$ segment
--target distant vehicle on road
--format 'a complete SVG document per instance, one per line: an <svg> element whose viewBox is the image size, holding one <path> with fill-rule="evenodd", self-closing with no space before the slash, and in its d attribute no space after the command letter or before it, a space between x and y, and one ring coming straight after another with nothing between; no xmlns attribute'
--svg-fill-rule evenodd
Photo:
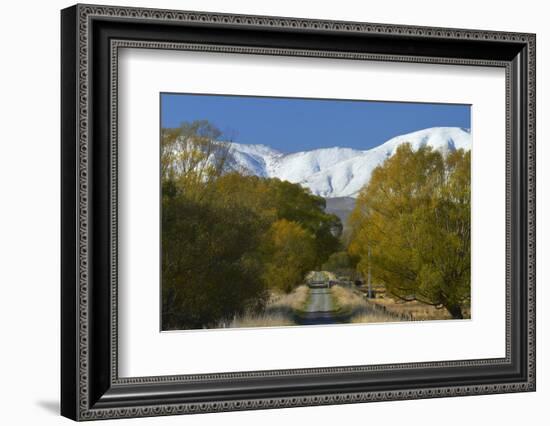
<svg viewBox="0 0 550 426"><path fill-rule="evenodd" d="M308 286L311 288L329 288L330 286L329 281L325 280L312 280L308 282Z"/></svg>

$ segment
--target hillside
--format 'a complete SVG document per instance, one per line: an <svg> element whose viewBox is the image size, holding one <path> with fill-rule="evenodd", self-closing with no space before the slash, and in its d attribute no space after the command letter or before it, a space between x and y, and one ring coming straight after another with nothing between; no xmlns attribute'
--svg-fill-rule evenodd
<svg viewBox="0 0 550 426"><path fill-rule="evenodd" d="M334 214L339 217L345 228L346 226L348 217L354 208L356 203L356 199L351 197L334 197L330 198L326 198L326 206L325 211L328 213Z"/></svg>
<svg viewBox="0 0 550 426"><path fill-rule="evenodd" d="M300 184L310 189L312 193L328 198L351 197L355 198L362 187L369 181L372 171L386 159L394 154L398 146L408 142L415 150L426 145L443 153L452 152L457 149L471 150L472 138L469 130L453 127L435 127L395 137L376 147L368 150L357 150L349 148L335 147L285 154L264 145L249 145L233 143L231 149L230 168L256 176L276 178Z"/></svg>

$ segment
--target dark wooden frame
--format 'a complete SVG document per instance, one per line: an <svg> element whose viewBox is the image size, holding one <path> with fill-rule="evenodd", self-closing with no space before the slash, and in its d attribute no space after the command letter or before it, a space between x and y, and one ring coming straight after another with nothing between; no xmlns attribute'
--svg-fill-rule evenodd
<svg viewBox="0 0 550 426"><path fill-rule="evenodd" d="M76 5L61 12L62 84L62 183L61 394L61 413L71 419L82 420L328 404L525 391L535 391L535 35L527 34L345 22L82 5ZM326 367L314 369L265 371L186 376L119 378L117 364L117 215L116 127L117 51L122 47L227 51L244 54L289 55L324 57L354 60L377 60L493 66L506 68L507 138L506 272L507 300L506 358L369 366Z"/></svg>

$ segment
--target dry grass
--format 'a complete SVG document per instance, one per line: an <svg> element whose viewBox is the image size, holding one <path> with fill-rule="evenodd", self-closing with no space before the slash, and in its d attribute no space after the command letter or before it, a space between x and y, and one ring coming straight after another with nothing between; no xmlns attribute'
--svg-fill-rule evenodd
<svg viewBox="0 0 550 426"><path fill-rule="evenodd" d="M378 306L385 309L389 312L406 317L411 317L411 320L415 321L434 320L445 320L452 319L452 317L445 308L439 309L433 306L417 301L404 302L404 301L398 299L394 299L391 295L387 293L384 286L375 286L374 289L377 296L375 299L368 299L368 303L376 304ZM463 310L464 319L469 319L471 316L471 312L469 308ZM366 291L366 289L362 289L362 291Z"/></svg>
<svg viewBox="0 0 550 426"><path fill-rule="evenodd" d="M365 313L353 316L350 322L353 323L377 323L394 322L401 321L393 317L383 313L369 312L370 313Z"/></svg>
<svg viewBox="0 0 550 426"><path fill-rule="evenodd" d="M416 301L407 302L397 301L390 297L382 297L384 298L370 299L369 302L371 303L385 308L389 312L404 316L409 316L413 321L434 320L442 320L453 319L446 309L437 309L436 307Z"/></svg>
<svg viewBox="0 0 550 426"><path fill-rule="evenodd" d="M230 325L231 328L256 327L267 327L288 326L295 325L294 321L286 315L282 314L273 314L265 313L260 315L250 316L249 315L239 318L235 318Z"/></svg>
<svg viewBox="0 0 550 426"><path fill-rule="evenodd" d="M349 311L353 311L359 309L368 309L367 305L363 297L351 290L337 285L331 288L332 295L335 303L338 308L342 310Z"/></svg>
<svg viewBox="0 0 550 426"><path fill-rule="evenodd" d="M373 306L368 303L361 294L353 290L339 286L335 286L331 289L335 304L342 312L350 312L350 323L364 323L385 322L400 321L402 318L387 313L384 309Z"/></svg>
<svg viewBox="0 0 550 426"><path fill-rule="evenodd" d="M242 328L245 327L272 327L296 325L294 321L294 311L303 309L308 299L309 291L308 287L304 285L296 288L293 292L288 294L278 293L272 293L264 312L260 314L250 314L235 318L228 327Z"/></svg>
<svg viewBox="0 0 550 426"><path fill-rule="evenodd" d="M293 310L299 310L303 308L307 301L309 293L308 287L304 285L298 287L292 292L288 294L273 293L266 309L266 310L282 308L289 308Z"/></svg>

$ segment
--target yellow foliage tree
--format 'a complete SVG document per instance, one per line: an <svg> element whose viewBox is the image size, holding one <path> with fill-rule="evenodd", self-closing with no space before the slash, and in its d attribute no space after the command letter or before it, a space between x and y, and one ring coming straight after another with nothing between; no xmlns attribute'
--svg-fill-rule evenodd
<svg viewBox="0 0 550 426"><path fill-rule="evenodd" d="M163 329L194 328L210 327L229 323L237 315L261 312L269 296L269 288L288 292L303 281L306 273L323 263L333 251L339 247L339 240L331 231L342 227L338 218L325 212L323 199L313 195L299 185L279 180L246 175L234 169L229 144L219 140L220 132L206 120L183 124L177 129L162 129L161 148L162 220L162 295Z"/></svg>
<svg viewBox="0 0 550 426"><path fill-rule="evenodd" d="M209 194L209 184L225 172L230 151L231 144L217 140L221 135L220 131L207 121L196 121L189 123L185 122L178 128L167 128L161 130L161 177L163 182L176 187L185 192L188 197L203 198ZM170 186L165 190L170 191Z"/></svg>
<svg viewBox="0 0 550 426"><path fill-rule="evenodd" d="M263 275L264 282L271 288L280 290L288 293L303 282L305 274L313 268L316 259L315 246L315 240L312 234L307 231L295 222L289 221L284 218L273 223L270 228L263 245L263 252L266 259L265 269Z"/></svg>
<svg viewBox="0 0 550 426"><path fill-rule="evenodd" d="M427 147L414 152L409 144L404 144L381 166L374 170L369 184L361 191L355 208L350 217L352 232L349 253L359 257L358 268L365 276L370 266L374 279L385 286L392 295L406 301L416 300L438 307L446 308L454 318L463 318L464 308L470 304L470 153L459 150L445 157Z"/></svg>

